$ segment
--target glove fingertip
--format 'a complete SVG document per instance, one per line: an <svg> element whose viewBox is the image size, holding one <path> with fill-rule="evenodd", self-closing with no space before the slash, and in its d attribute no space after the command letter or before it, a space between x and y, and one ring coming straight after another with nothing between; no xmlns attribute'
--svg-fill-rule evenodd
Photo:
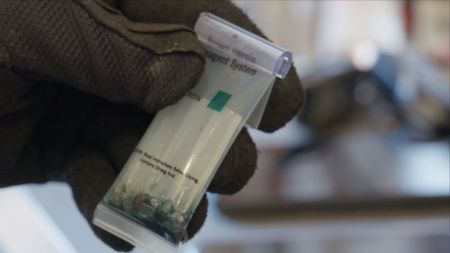
<svg viewBox="0 0 450 253"><path fill-rule="evenodd" d="M134 247L133 245L101 229L97 227L93 226L93 230L96 235L105 243L112 248L117 251L127 252L131 251Z"/></svg>
<svg viewBox="0 0 450 253"><path fill-rule="evenodd" d="M285 79L279 79L275 82L273 90L260 124L259 129L265 132L271 133L281 128L298 114L303 106L305 98L305 94L302 81L297 74L294 66L293 65Z"/></svg>
<svg viewBox="0 0 450 253"><path fill-rule="evenodd" d="M186 241L192 238L197 233L198 233L206 220L208 208L208 201L206 196L205 194L199 205L194 213L188 226L186 232L186 237L182 240Z"/></svg>
<svg viewBox="0 0 450 253"><path fill-rule="evenodd" d="M134 247L125 241L99 228L92 224L92 220L94 215L94 210L114 180L116 173L111 164L101 152L95 149L82 145L79 147L75 148L73 152L68 158L64 166L66 173L66 180L72 190L73 197L80 211L96 235L105 243L117 251L129 251Z"/></svg>
<svg viewBox="0 0 450 253"><path fill-rule="evenodd" d="M180 99L191 89L197 84L203 72L205 64L205 59L196 54L180 53L163 56L159 62L158 66L151 66L151 72L158 73L158 83L151 88L143 98L142 105L144 110L150 113L154 113L167 106L175 103Z"/></svg>
<svg viewBox="0 0 450 253"><path fill-rule="evenodd" d="M233 195L242 189L254 174L257 166L257 149L247 130L244 128L239 134L219 168L208 189L208 191L221 194Z"/></svg>

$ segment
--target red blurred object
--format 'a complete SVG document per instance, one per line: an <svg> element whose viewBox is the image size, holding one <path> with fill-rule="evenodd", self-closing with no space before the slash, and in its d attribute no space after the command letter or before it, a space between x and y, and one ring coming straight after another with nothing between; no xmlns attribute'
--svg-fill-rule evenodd
<svg viewBox="0 0 450 253"><path fill-rule="evenodd" d="M409 0L406 0L404 5L403 12L403 19L406 36L407 36L408 40L411 40L412 38L414 28L413 9L413 1Z"/></svg>

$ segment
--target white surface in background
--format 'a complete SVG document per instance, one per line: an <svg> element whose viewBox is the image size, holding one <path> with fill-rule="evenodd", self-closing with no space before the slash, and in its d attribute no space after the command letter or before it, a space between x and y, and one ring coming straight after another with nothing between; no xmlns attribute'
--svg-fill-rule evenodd
<svg viewBox="0 0 450 253"><path fill-rule="evenodd" d="M380 50L387 53L397 54L402 52L406 42L406 38L402 25L402 1L350 1L320 1L320 18L317 30L316 44L314 49L318 57L330 57L330 55L350 55L356 45L362 41L373 41Z"/></svg>
<svg viewBox="0 0 450 253"><path fill-rule="evenodd" d="M233 2L243 10L250 18L263 32L267 36L274 42L279 45L290 50L294 54L304 54L309 52L312 46L311 35L314 31L314 9L317 5L317 1L312 0L292 1L268 0L261 1L249 0L234 0Z"/></svg>
<svg viewBox="0 0 450 253"><path fill-rule="evenodd" d="M446 196L450 195L450 150L449 145L446 141L441 143L427 143L411 144L401 149L399 156L399 165L397 166L399 170L399 186L403 191L413 195L422 196Z"/></svg>
<svg viewBox="0 0 450 253"><path fill-rule="evenodd" d="M29 186L35 196L61 230L64 235L68 238L76 250L81 253L112 253L117 252L105 244L94 234L87 222L81 214L73 199L71 191L67 184L54 182L41 185L33 185ZM139 250L134 250L135 253L140 252ZM31 253L35 252L27 252Z"/></svg>
<svg viewBox="0 0 450 253"><path fill-rule="evenodd" d="M26 186L0 189L0 243L3 253L77 253L75 249L39 202L35 199L33 195Z"/></svg>
<svg viewBox="0 0 450 253"><path fill-rule="evenodd" d="M368 71L372 69L378 60L379 54L378 49L376 45L373 41L362 41L357 44L356 44L354 49L352 53L352 61L355 67L360 71Z"/></svg>

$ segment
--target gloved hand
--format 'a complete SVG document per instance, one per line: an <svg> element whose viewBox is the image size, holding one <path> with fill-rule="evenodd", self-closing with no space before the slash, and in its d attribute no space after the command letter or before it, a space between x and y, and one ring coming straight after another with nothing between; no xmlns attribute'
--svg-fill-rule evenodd
<svg viewBox="0 0 450 253"><path fill-rule="evenodd" d="M106 4L100 1L64 0L1 0L0 8L0 187L28 183L38 183L54 180L67 181L72 189L78 208L91 224L94 209L108 189L152 119L152 114L164 107L174 103L196 84L204 68L204 50L192 30L199 13L206 10L258 34L262 34L242 11L227 1L111 1ZM242 188L253 174L256 166L256 148L245 129L236 140L208 190L223 194L232 194ZM293 68L285 80L277 80L261 124L261 130L271 132L282 126L298 112L303 100L303 93L300 81ZM206 216L207 202L205 197L189 225L188 234L191 238L202 225ZM93 226L95 233L116 250L131 250L131 245Z"/></svg>

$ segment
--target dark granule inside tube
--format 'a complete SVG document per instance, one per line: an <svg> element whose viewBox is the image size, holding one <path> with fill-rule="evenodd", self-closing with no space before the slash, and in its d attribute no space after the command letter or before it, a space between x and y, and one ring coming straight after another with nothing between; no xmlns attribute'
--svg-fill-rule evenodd
<svg viewBox="0 0 450 253"><path fill-rule="evenodd" d="M126 196L126 194L111 193L109 199L104 202L108 207L114 210L138 224L150 230L175 245L180 242L184 235L186 226L187 226L186 221L189 219L192 212L188 212L184 214L176 210L171 200L160 200L147 194L141 193L134 196Z"/></svg>

